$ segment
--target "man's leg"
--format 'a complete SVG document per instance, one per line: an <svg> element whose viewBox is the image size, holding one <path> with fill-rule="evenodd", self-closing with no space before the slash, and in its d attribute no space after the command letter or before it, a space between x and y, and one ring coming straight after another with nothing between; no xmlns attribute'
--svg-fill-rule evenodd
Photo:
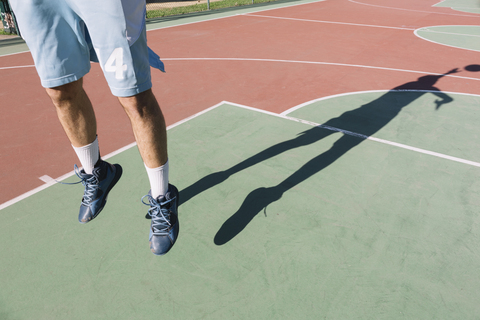
<svg viewBox="0 0 480 320"><path fill-rule="evenodd" d="M151 186L150 192L147 196L150 207L149 214L152 220L149 238L151 252L157 255L162 255L168 252L174 244L178 236L179 229L178 216L178 209L179 193L175 186L168 184L168 165L167 138L165 121L163 115L156 99L150 89L131 97L119 97L119 100L130 119L139 150L145 165Z"/></svg>
<svg viewBox="0 0 480 320"><path fill-rule="evenodd" d="M56 108L57 114L66 134L85 169L77 173L85 187L85 191L78 218L81 223L85 223L96 217L104 207L109 192L120 178L122 173L122 168L118 165L112 165L100 159L98 143L96 136L96 120L93 108L91 103L83 88L83 82L81 78L80 80L57 87L45 89L47 92Z"/></svg>
<svg viewBox="0 0 480 320"><path fill-rule="evenodd" d="M46 90L56 108L58 117L70 141L74 147L79 147L87 145L93 142L96 137L96 120L93 108L91 103L83 88L83 77L82 79L54 88L47 88Z"/></svg>
<svg viewBox="0 0 480 320"><path fill-rule="evenodd" d="M96 141L96 120L93 108L91 103L83 88L83 78L77 81L53 88L47 88L46 90L56 108L57 114L61 124L75 151L86 173L91 174L95 165L99 158L98 141Z"/></svg>
<svg viewBox="0 0 480 320"><path fill-rule="evenodd" d="M119 100L128 116L130 120L139 151L141 155L148 173L152 190L151 191L151 196L156 199L160 196L165 196L168 190L168 162L167 143L166 124L161 110L155 97L150 89L141 93L131 97L119 97Z"/></svg>
<svg viewBox="0 0 480 320"><path fill-rule="evenodd" d="M131 121L132 127L138 146L141 155L147 167L154 168L164 165L168 161L166 127L164 117L156 99L151 89L131 97L119 97L119 100Z"/></svg>

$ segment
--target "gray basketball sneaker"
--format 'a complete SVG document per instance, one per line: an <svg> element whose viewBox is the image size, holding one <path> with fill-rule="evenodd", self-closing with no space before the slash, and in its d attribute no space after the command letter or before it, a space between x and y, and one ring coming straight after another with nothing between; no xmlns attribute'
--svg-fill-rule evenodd
<svg viewBox="0 0 480 320"><path fill-rule="evenodd" d="M117 164L113 165L100 159L93 170L92 174L86 174L82 168L81 172L75 164L75 171L85 188L81 204L78 218L79 222L83 224L88 222L95 218L102 210L106 203L108 194L118 181L122 174L122 167Z"/></svg>
<svg viewBox="0 0 480 320"><path fill-rule="evenodd" d="M169 184L169 188L165 197L160 197L156 199L152 197L150 192L141 199L143 203L150 206L150 208L147 215L151 217L151 225L149 237L150 249L156 255L164 255L172 248L178 236L179 230L178 213L179 193L176 187ZM147 198L149 202L147 203L143 200Z"/></svg>

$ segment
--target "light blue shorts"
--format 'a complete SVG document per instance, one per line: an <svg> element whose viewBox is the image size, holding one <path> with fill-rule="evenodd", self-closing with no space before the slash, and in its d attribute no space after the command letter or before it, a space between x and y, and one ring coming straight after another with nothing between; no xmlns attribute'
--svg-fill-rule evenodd
<svg viewBox="0 0 480 320"><path fill-rule="evenodd" d="M21 34L27 43L34 59L36 68L41 80L42 86L49 88L57 87L78 80L88 73L90 69L90 61L99 62L113 95L121 97L133 96L152 87L149 60L157 58L152 65L158 67L161 63L156 55L147 48L145 22L145 0L9 0L15 13Z"/></svg>

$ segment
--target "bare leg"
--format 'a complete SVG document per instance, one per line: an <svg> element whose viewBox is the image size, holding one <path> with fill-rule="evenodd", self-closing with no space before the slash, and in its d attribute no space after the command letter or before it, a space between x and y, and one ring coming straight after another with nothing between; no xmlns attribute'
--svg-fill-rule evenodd
<svg viewBox="0 0 480 320"><path fill-rule="evenodd" d="M155 97L151 89L131 97L119 97L120 102L131 121L132 127L139 150L143 160L147 167L152 168L160 167L166 163L168 159L166 125L162 112Z"/></svg>
<svg viewBox="0 0 480 320"><path fill-rule="evenodd" d="M53 88L46 89L47 92L56 108L57 114L67 136L74 147L81 147L92 143L96 138L96 120L93 108L91 103L83 88L83 79L68 84Z"/></svg>
<svg viewBox="0 0 480 320"><path fill-rule="evenodd" d="M151 251L157 255L162 255L168 252L174 244L178 236L179 230L179 224L177 216L178 202L179 192L174 186L168 184L168 170L167 137L165 121L157 101L151 90L147 90L137 95L130 97L118 98L130 120L140 153L147 168L151 189L147 197L150 207L147 215L151 218L151 222L149 242Z"/></svg>

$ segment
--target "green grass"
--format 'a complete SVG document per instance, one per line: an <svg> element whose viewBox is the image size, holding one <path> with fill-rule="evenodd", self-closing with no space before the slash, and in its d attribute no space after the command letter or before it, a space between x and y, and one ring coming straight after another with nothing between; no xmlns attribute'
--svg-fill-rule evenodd
<svg viewBox="0 0 480 320"><path fill-rule="evenodd" d="M14 34L13 34L9 32L7 32L2 29L0 29L0 35L16 35Z"/></svg>
<svg viewBox="0 0 480 320"><path fill-rule="evenodd" d="M197 4L188 6L168 8L165 8L157 10L151 10L147 12L147 19L174 15L178 15L190 13L194 12L207 11L208 9L207 4L206 3L202 4ZM223 1L210 2L210 9L212 10L231 7L248 5L252 5L252 0L223 0ZM263 3L275 1L276 0L254 0L255 4L259 3Z"/></svg>

